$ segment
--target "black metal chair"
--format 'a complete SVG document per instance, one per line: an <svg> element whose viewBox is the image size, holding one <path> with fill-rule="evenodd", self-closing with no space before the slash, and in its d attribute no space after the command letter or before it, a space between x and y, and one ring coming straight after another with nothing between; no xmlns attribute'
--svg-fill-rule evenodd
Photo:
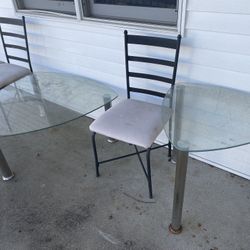
<svg viewBox="0 0 250 250"><path fill-rule="evenodd" d="M136 86L137 82L132 84L131 78L147 79L159 82L167 83L167 88L175 84L181 37L179 34L176 38L163 38L133 35L129 35L125 29L124 33L125 43L125 60L126 70L127 92L127 98L111 108L98 118L90 125L90 129L92 132L92 137L93 147L96 165L96 176L99 177L99 166L100 164L123 158L128 156L137 155L147 179L149 191L149 198L153 197L151 176L150 155L151 150L159 148L168 145L169 151L169 156L171 156L171 144L159 145L161 146L151 147L155 140L162 130L164 126L161 117L161 105L137 100L131 98L132 93L151 95L161 99L165 97L166 91L162 91L140 87L144 85ZM99 161L97 151L95 137L97 133L121 141L131 144L135 146L135 153L125 155L105 160ZM174 55L172 60L161 59L153 57L147 57L135 55L132 55L130 47L135 45L144 46L152 48L161 47L172 51ZM154 74L135 72L135 66L131 72L131 62L165 66L171 68L171 76L169 77L161 76ZM145 168L140 153L146 152L147 164ZM139 151L138 146L144 148L143 150ZM171 115L171 111L169 108L169 118Z"/></svg>
<svg viewBox="0 0 250 250"><path fill-rule="evenodd" d="M27 63L31 72L32 72L32 68L30 58L30 57L27 34L25 21L25 17L23 15L22 19L16 19L12 18L0 17L0 32L6 58L8 63L10 63L10 60L21 61ZM20 56L11 55L11 53L8 49L14 49L24 51L26 52L26 58L24 58ZM10 31L6 29L9 27L3 27L4 25L8 25L17 26L21 28L16 32ZM7 41L7 37L17 38L21 40L22 41L23 41L21 46L20 43L13 43L9 41Z"/></svg>
<svg viewBox="0 0 250 250"><path fill-rule="evenodd" d="M32 69L29 50L28 43L27 34L26 30L25 17L22 17L22 19L16 19L12 18L0 17L0 33L3 46L6 58L8 64L0 63L0 89L11 83L29 74L33 71ZM27 67L9 63L13 61L17 61L28 64ZM18 55L14 55L17 51L20 52ZM18 26L14 29L10 27Z"/></svg>

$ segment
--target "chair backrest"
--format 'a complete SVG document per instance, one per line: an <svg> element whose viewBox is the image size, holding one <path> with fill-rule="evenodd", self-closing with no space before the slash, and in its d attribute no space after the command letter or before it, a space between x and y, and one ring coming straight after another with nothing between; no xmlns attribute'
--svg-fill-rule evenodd
<svg viewBox="0 0 250 250"><path fill-rule="evenodd" d="M21 19L16 19L12 18L0 17L0 33L6 58L9 64L11 59L12 60L24 62L28 64L31 71L32 73L32 68L30 58L26 28L25 19L24 15ZM18 50L25 51L26 56L24 58L20 56L11 55L11 53L8 49L13 49ZM20 34L18 31L18 33L11 31L7 31L7 26L3 27L4 25L8 25L21 27ZM12 37L23 40L22 46L18 44L15 44L11 42L7 41L7 37Z"/></svg>
<svg viewBox="0 0 250 250"><path fill-rule="evenodd" d="M158 81L173 85L175 84L177 68L181 38L181 35L178 35L176 39L144 36L132 35L128 35L127 29L124 31L125 47L125 60L126 70L127 92L127 97L130 98L131 92L135 92L140 93L151 95L164 98L165 93L140 87L136 87L131 85L130 78L140 78ZM172 60L159 59L154 57L132 56L129 50L129 44L147 46L159 47L173 50L174 54L174 59ZM138 72L130 71L130 67L129 62L147 63L152 64L165 66L172 68L171 72L170 77L165 77L154 74L142 73Z"/></svg>

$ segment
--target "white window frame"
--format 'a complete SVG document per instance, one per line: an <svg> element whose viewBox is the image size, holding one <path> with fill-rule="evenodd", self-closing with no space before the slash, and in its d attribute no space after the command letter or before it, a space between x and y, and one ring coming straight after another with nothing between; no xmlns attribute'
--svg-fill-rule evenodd
<svg viewBox="0 0 250 250"><path fill-rule="evenodd" d="M68 18L77 19L81 19L79 5L79 0L73 0L75 7L76 14L75 15L63 13L57 12L52 10L52 11L43 10L31 9L21 9L18 7L18 3L16 3L20 0L12 0L15 10L17 13L32 14L42 16L50 16ZM64 4L67 4L67 0L66 3ZM56 3L56 0L55 1ZM59 0L58 1L59 3ZM52 2L53 4L53 1Z"/></svg>
<svg viewBox="0 0 250 250"><path fill-rule="evenodd" d="M95 3L95 0L81 0L85 6L88 16L95 18L106 19L116 20L131 21L142 23L157 24L163 25L176 26L178 13L178 6L179 0L175 0L176 2L176 8L165 8L153 7L141 6L119 5L111 4Z"/></svg>
<svg viewBox="0 0 250 250"><path fill-rule="evenodd" d="M82 3L82 0L74 0L76 11L76 16L69 15L61 13L45 11L33 10L28 10L19 9L17 3L18 0L12 0L14 8L17 14L24 15L32 16L36 16L44 18L49 17L56 18L60 17L68 20L68 21L72 20L72 22L77 21L78 25L80 21L90 24L111 25L119 28L133 28L143 30L151 30L152 32L163 31L163 32L168 31L171 33L178 33L184 35L184 29L186 14L186 8L187 0L178 0L178 10L177 25L173 26L157 24L151 24L134 21L129 21L109 19L93 17L86 17L85 9Z"/></svg>
<svg viewBox="0 0 250 250"><path fill-rule="evenodd" d="M173 26L156 24L152 24L128 21L123 21L99 18L89 17L83 15L84 11L81 12L81 18L84 20L102 24L102 25L106 24L110 24L117 27L126 28L133 28L137 30L146 30L150 31L154 33L157 32L157 33L162 32L164 33L167 32L171 35L171 34L175 35L176 33L180 34L184 36L185 27L186 13L187 0L179 0L178 3L178 10L177 25ZM78 0L80 8L82 8L82 0Z"/></svg>

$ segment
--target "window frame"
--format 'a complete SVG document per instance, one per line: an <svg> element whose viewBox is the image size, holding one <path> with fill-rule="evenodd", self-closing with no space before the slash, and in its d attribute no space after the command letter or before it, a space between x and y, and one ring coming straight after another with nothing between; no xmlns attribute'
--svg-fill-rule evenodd
<svg viewBox="0 0 250 250"><path fill-rule="evenodd" d="M61 13L44 11L34 10L28 10L19 9L17 3L18 0L12 0L13 5L16 13L21 16L21 15L34 16L42 18L59 18L63 20L68 20L68 22L77 22L78 25L80 20L81 22L87 24L95 24L104 26L110 25L114 27L125 29L126 28L132 28L142 30L146 30L154 32L164 32L164 34L167 30L170 34L174 34L178 33L184 36L184 31L186 15L186 10L187 0L178 0L178 6L177 23L174 27L166 24L152 24L135 21L116 20L107 18L108 19L102 18L90 17L86 16L86 8L84 8L82 0L74 0L76 12L76 16Z"/></svg>
<svg viewBox="0 0 250 250"><path fill-rule="evenodd" d="M81 10L80 9L79 2L81 1L77 0L73 0L73 1L75 5L75 12L76 14L74 15L63 13L58 12L54 11L39 10L33 9L35 10L29 9L20 9L18 6L18 1L20 0L12 0L13 5L16 13L26 14L30 15L50 17L57 17L73 19L81 19L82 17L80 14Z"/></svg>
<svg viewBox="0 0 250 250"><path fill-rule="evenodd" d="M143 6L122 5L99 3L95 3L95 0L82 0L82 2L86 7L87 17L102 19L106 19L118 21L123 21L128 22L128 21L140 23L162 25L173 26L177 25L178 12L178 8L179 0L175 0L176 2L176 8L166 8Z"/></svg>

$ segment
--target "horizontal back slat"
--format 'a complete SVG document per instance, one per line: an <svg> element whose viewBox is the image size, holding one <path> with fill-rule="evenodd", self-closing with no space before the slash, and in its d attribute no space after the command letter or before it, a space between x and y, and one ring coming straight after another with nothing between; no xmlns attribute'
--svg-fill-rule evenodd
<svg viewBox="0 0 250 250"><path fill-rule="evenodd" d="M175 83L179 53L180 43L181 39L181 35L178 35L177 38L166 38L137 35L128 35L128 31L126 30L124 31L125 55L126 79L127 87L127 97L130 98L131 92L136 92L140 93L147 94L159 97L164 97L166 93L161 93L154 90L154 85L151 89L145 86L145 88L141 86L136 87L137 83L134 81L130 84L130 78L141 78L150 80L157 81L174 85ZM136 68L134 67L132 72L130 69L130 66L134 66L131 62L142 63L147 63L152 65L147 65L147 69L155 64L154 66L160 65L163 66L172 67L172 72L168 74L171 76L169 77L165 77L156 73L150 73L136 72ZM156 56L151 57L150 55L146 55L142 56L135 54L134 50L130 50L131 48L136 49L136 46L131 45L140 45L140 47L144 47L151 46L150 50L161 48L163 48L162 52L167 54L174 52L174 59L164 59L161 55L160 59ZM166 70L169 72L169 68Z"/></svg>
<svg viewBox="0 0 250 250"><path fill-rule="evenodd" d="M14 60L23 62L28 63L30 69L32 72L32 68L30 60L30 56L29 52L27 35L25 22L25 18L23 15L21 19L20 19L1 17L0 18L0 36L2 41L3 47L8 64L9 62L10 64L10 60ZM9 37L7 36L12 37L24 39L25 45L24 42L22 46L21 46L14 42L8 41L6 41L6 37ZM10 51L9 48L11 49L15 49L22 50L26 52L26 57L25 54L23 59L22 55L19 57L20 56L10 55L16 51ZM14 26L21 26L18 33L11 31L12 28L7 26L5 27L4 28L2 24L9 24ZM10 28L10 30L7 29Z"/></svg>
<svg viewBox="0 0 250 250"><path fill-rule="evenodd" d="M5 36L8 36L20 38L25 39L25 36L20 34L9 32L3 32L1 33Z"/></svg>
<svg viewBox="0 0 250 250"><path fill-rule="evenodd" d="M141 93L146 94L157 96L163 98L165 97L165 94L163 93L151 90L139 88L131 87L129 87L129 90L133 92Z"/></svg>
<svg viewBox="0 0 250 250"><path fill-rule="evenodd" d="M165 60L152 58L145 57L129 56L128 55L128 60L131 61L142 62L147 63L158 64L167 66L174 67L175 63L172 61Z"/></svg>
<svg viewBox="0 0 250 250"><path fill-rule="evenodd" d="M142 36L132 35L128 35L127 39L129 44L135 44L148 45L152 46L169 48L176 49L177 47L177 41L172 39L162 38L154 37Z"/></svg>
<svg viewBox="0 0 250 250"><path fill-rule="evenodd" d="M164 82L170 83L170 84L172 83L172 79L166 77L158 76L150 74L142 73L128 72L128 74L130 77L141 78L153 80Z"/></svg>
<svg viewBox="0 0 250 250"><path fill-rule="evenodd" d="M0 24L5 24L18 25L23 26L23 21L22 19L18 19L10 18L0 17Z"/></svg>
<svg viewBox="0 0 250 250"><path fill-rule="evenodd" d="M8 55L8 58L14 60L22 61L28 63L29 63L28 59L20 58L21 57L12 56Z"/></svg>
<svg viewBox="0 0 250 250"><path fill-rule="evenodd" d="M5 44L5 47L10 48L18 49L26 51L27 50L26 47L21 46L17 45L9 44Z"/></svg>

